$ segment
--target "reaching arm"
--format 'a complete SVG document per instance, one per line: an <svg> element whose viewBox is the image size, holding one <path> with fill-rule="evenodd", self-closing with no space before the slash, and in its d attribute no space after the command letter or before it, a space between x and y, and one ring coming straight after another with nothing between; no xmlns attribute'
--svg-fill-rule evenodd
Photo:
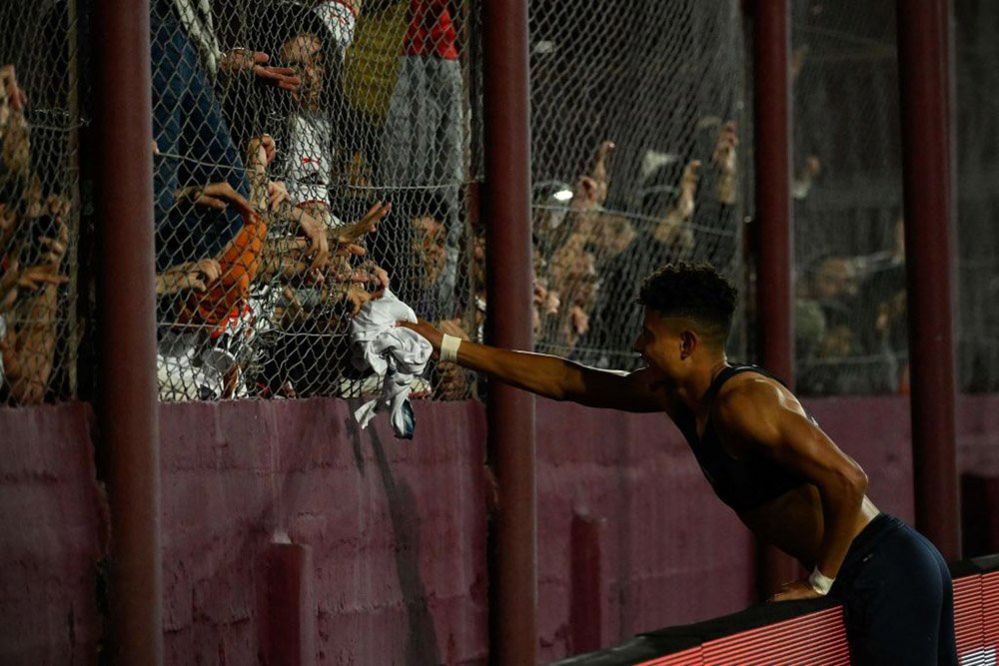
<svg viewBox="0 0 999 666"><path fill-rule="evenodd" d="M511 385L554 400L576 402L587 406L635 412L666 411L664 400L655 392L656 378L648 368L630 373L594 369L555 356L503 349L466 341L461 344L458 353L458 364L497 379ZM424 336L438 352L444 334L428 323L421 320L418 324L399 322L400 326L409 328Z"/></svg>
<svg viewBox="0 0 999 666"><path fill-rule="evenodd" d="M867 486L867 477L858 464L838 448L826 434L807 416L798 401L769 380L747 381L720 396L717 413L723 432L747 443L767 457L802 476L818 488L822 503L824 530L816 565L821 573L830 578L835 578L852 542Z"/></svg>

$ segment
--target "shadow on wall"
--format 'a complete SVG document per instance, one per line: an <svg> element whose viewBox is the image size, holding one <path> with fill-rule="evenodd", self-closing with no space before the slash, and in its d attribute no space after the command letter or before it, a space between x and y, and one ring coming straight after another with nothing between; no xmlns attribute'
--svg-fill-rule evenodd
<svg viewBox="0 0 999 666"><path fill-rule="evenodd" d="M406 664L436 664L441 662L434 622L428 607L426 588L419 571L420 537L416 498L406 481L396 481L379 436L373 427L367 430L388 504L395 543L394 553L400 588L406 609L409 627L406 649ZM360 453L362 440L361 434L352 418L347 418L347 429L355 451L355 458L359 463L359 472L363 475L363 457Z"/></svg>

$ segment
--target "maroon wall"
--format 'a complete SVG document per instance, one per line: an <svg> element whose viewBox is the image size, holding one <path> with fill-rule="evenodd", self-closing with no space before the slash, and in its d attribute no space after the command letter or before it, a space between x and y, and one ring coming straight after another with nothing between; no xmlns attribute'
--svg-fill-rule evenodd
<svg viewBox="0 0 999 666"><path fill-rule="evenodd" d="M410 443L393 439L382 421L373 431L357 432L345 401L314 400L164 405L161 411L163 480L166 651L171 663L253 663L274 630L261 571L271 540L287 540L310 548L318 663L481 663L487 651L486 487L483 471L485 417L479 404L417 404L417 438ZM547 661L588 647L577 627L583 622L598 633L599 645L609 645L640 631L740 610L753 599L752 542L730 511L715 500L677 432L661 415L628 415L538 401L540 602L541 657ZM0 663L78 663L92 659L101 630L94 594L106 523L92 460L92 417L86 405L0 410L0 542ZM870 473L872 498L884 510L912 519L908 406L904 397L816 399L807 405L822 425ZM999 473L999 396L963 398L959 422L962 468Z"/></svg>
<svg viewBox="0 0 999 666"><path fill-rule="evenodd" d="M104 499L95 481L90 429L93 421L88 405L76 404L27 409L0 408L0 594L0 664L92 664L101 634L101 623L97 608L98 563L102 555L107 526Z"/></svg>
<svg viewBox="0 0 999 666"><path fill-rule="evenodd" d="M417 405L417 438L412 442L393 440L382 420L375 429L361 432L354 428L346 402L325 400L211 404L167 405L161 411L163 466L165 625L167 663L255 663L258 640L268 627L267 608L260 606L257 572L268 542L280 533L312 549L314 597L318 605L318 663L463 663L483 660L487 647L487 616L483 466L484 412L477 404Z"/></svg>

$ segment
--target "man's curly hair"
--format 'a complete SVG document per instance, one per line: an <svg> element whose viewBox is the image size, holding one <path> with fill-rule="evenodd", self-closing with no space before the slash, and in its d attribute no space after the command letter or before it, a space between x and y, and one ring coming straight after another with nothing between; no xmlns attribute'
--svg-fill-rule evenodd
<svg viewBox="0 0 999 666"><path fill-rule="evenodd" d="M709 264L676 263L667 265L645 278L640 292L639 303L666 317L682 317L692 319L705 328L704 332L712 341L723 345L727 339L736 305L737 291L733 285Z"/></svg>

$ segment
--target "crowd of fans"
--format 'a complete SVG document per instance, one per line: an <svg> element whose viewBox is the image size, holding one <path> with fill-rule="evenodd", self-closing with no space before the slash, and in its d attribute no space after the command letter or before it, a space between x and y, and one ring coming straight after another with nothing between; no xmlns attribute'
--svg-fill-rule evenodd
<svg viewBox="0 0 999 666"><path fill-rule="evenodd" d="M26 94L19 84L14 65L0 66L0 231L0 401L21 404L37 403L45 399L56 353L58 302L59 291L68 280L62 269L69 242L69 233L66 222L70 211L69 195L65 192L44 192L37 164L33 164L31 131L25 117Z"/></svg>
<svg viewBox="0 0 999 666"><path fill-rule="evenodd" d="M293 0L254 4L237 30L217 23L229 0L152 0L151 28L154 178L160 399L168 400L357 395L372 387L350 362L349 320L368 302L390 289L446 332L465 339L481 339L486 305L484 233L461 218L466 155L460 20L448 0ZM729 273L740 263L738 125L708 116L697 123L689 152L679 155L648 150L640 157L637 196L616 198L609 174L616 145L603 140L574 184L552 181L536 185L533 209L534 321L537 347L602 367L633 368L632 337L641 324L636 295L642 277L669 260L707 260ZM70 197L66 191L44 191L33 165L25 98L12 65L2 68L0 195L0 399L20 404L45 398L56 356L60 290L65 289ZM796 316L800 385L812 394L856 391L857 374L842 371L842 358L879 357L880 381L894 390L904 382L904 313L901 244L887 252L863 257L823 256L810 263L799 279ZM467 397L471 378L455 365L439 364L416 392L443 398ZM793 188L795 199L805 198L822 168L814 156L805 161ZM858 311L871 326L857 328Z"/></svg>
<svg viewBox="0 0 999 666"><path fill-rule="evenodd" d="M797 282L795 316L798 388L810 395L832 395L907 392L908 381L904 236L903 223L900 219L895 222L893 243L888 249L871 254L848 256L828 254L820 256L808 264Z"/></svg>
<svg viewBox="0 0 999 666"><path fill-rule="evenodd" d="M639 360L632 350L634 334L640 327L641 308L636 304L641 278L668 261L709 261L726 272L734 267L738 252L738 137L736 124L709 117L699 124L698 131L706 140L695 142L705 154L691 156L681 168L679 156L647 150L641 165L638 195L625 212L605 206L612 189L608 176L609 161L616 147L612 141L603 141L597 148L588 172L580 176L573 187L563 183L546 183L539 186L534 208L535 330L538 347L603 367L628 368Z"/></svg>
<svg viewBox="0 0 999 666"><path fill-rule="evenodd" d="M464 179L461 73L458 64L458 31L447 0L280 2L258 6L259 31L243 30L242 37L258 35L260 41L225 50L225 30L214 29L218 8L205 1L156 0L152 20L154 138L159 314L159 378L161 398L169 400L231 398L249 396L351 395L365 389L350 361L348 322L366 303L390 288L426 317L467 338L461 315L467 305L456 298L461 231L457 193ZM381 113L371 113L349 88L364 87L344 64L354 43L362 11L369 24L387 20L403 26L402 54L393 68L395 87ZM464 372L443 365L422 389L435 388L442 397L460 397L468 392ZM386 72L368 71L368 80Z"/></svg>

